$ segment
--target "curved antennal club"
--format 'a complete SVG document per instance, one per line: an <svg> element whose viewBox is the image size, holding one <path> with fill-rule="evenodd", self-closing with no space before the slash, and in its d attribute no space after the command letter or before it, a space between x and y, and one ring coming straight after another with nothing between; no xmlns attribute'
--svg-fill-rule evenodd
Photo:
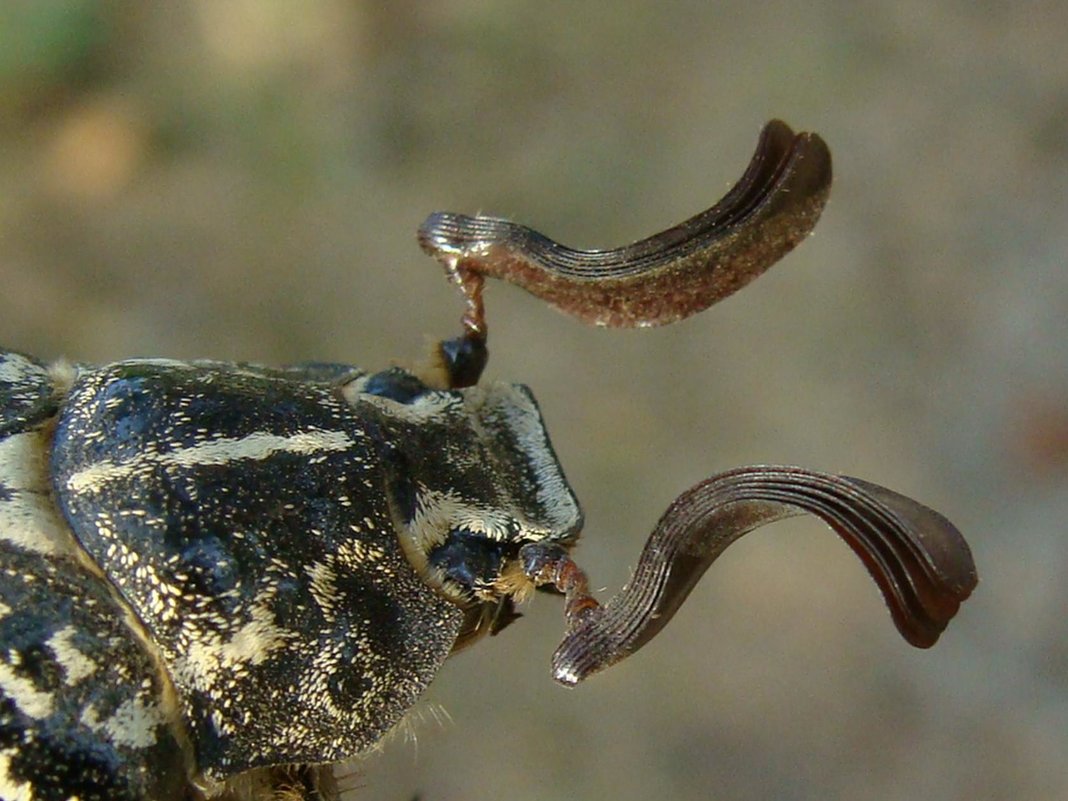
<svg viewBox="0 0 1068 801"><path fill-rule="evenodd" d="M635 574L627 586L602 607L582 598L569 598L569 607L580 611L568 615L568 630L553 658L554 679L570 686L630 655L655 636L674 615L706 570L733 541L764 524L803 513L813 514L828 523L860 557L881 590L900 634L914 647L931 647L977 584L977 575L969 547L957 529L937 512L891 490L857 479L791 467L754 465L718 474L692 487L675 500L661 518L642 551ZM550 573L541 565L541 577Z"/></svg>
<svg viewBox="0 0 1068 801"><path fill-rule="evenodd" d="M669 324L696 313L749 284L811 233L826 203L832 179L831 155L824 141L815 133L796 133L783 121L773 120L763 128L753 159L737 184L713 207L672 228L625 247L603 250L579 250L562 245L527 227L498 218L441 212L430 215L417 232L421 248L442 262L468 301L463 323L467 337L485 340L485 324L481 292L484 277L495 277L517 285L551 305L590 324L611 327L642 327Z"/></svg>

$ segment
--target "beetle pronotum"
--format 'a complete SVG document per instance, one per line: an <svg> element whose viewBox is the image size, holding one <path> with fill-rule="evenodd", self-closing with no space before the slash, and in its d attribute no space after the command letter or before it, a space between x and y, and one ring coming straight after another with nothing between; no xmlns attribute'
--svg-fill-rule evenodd
<svg viewBox="0 0 1068 801"><path fill-rule="evenodd" d="M466 298L462 337L440 343L435 365L419 373L392 367L372 374L348 365L318 364L279 368L213 362L129 361L103 366L47 365L12 351L0 354L0 793L2 799L326 799L337 797L330 764L370 749L412 706L450 653L514 620L514 604L539 587L563 594L567 631L551 662L554 678L569 686L637 651L667 623L704 572L731 541L762 524L804 511L824 519L856 551L883 592L899 631L914 646L932 646L977 581L968 546L948 520L914 501L865 481L793 467L751 466L711 476L680 495L653 529L629 584L602 606L591 596L585 575L570 557L583 515L557 461L533 396L524 386L479 382L488 351L481 285L486 275L514 282L568 314L608 327L662 325L695 313L747 284L799 243L815 225L830 190L830 154L821 139L773 121L764 129L750 167L722 202L680 225L628 247L598 252L569 249L525 227L492 218L435 213L419 229L420 245L441 261Z"/></svg>

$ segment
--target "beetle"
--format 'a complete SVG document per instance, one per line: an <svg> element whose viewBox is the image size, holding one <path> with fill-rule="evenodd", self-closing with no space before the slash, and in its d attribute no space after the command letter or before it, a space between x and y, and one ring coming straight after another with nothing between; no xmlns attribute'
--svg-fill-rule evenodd
<svg viewBox="0 0 1068 801"><path fill-rule="evenodd" d="M603 605L591 596L586 576L570 556L583 524L582 510L559 464L533 394L523 385L479 382L488 354L483 279L505 279L585 322L610 327L663 326L702 310L753 280L805 238L821 215L831 184L831 156L821 138L774 121L765 126L747 171L720 203L680 225L622 249L591 251L570 249L524 226L485 216L434 213L418 231L421 248L442 262L466 301L461 336L439 343L430 365L418 370L312 363L288 367L144 359L102 365L45 364L18 352L0 352L0 797L7 799L308 800L338 797L330 764L371 749L410 709L450 654L516 620L515 606L538 588L563 595L566 632L551 661L555 680L571 686L637 651L663 628L713 561L734 539L765 523L807 511L825 520L856 551L882 591L898 629L913 646L932 646L977 582L967 543L947 519L916 502L867 481L794 467L753 466L713 475L677 497L647 540L630 583Z"/></svg>

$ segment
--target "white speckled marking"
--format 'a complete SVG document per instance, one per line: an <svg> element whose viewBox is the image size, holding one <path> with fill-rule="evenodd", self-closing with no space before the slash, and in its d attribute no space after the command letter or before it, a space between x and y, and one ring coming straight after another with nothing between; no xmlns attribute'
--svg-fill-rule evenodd
<svg viewBox="0 0 1068 801"><path fill-rule="evenodd" d="M52 649L57 661L64 670L66 682L70 684L75 684L97 672L100 667L97 663L78 650L72 641L77 631L71 626L67 626L52 635L47 641L48 646Z"/></svg>
<svg viewBox="0 0 1068 801"><path fill-rule="evenodd" d="M380 561L385 555L385 550L379 546L366 543L358 539L345 540L339 545L337 553L339 561L354 565L368 565ZM350 527L357 535L361 532L354 527ZM373 524L369 527L374 528Z"/></svg>
<svg viewBox="0 0 1068 801"><path fill-rule="evenodd" d="M520 386L502 383L491 383L484 389L477 387L468 391L472 403L481 405L480 413L492 419L503 421L506 428L516 436L522 453L527 457L537 478L536 487L538 501L549 517L548 523L555 531L566 531L575 528L581 519L581 512L548 442L545 427L536 405L528 392Z"/></svg>
<svg viewBox="0 0 1068 801"><path fill-rule="evenodd" d="M166 723L165 715L159 706L153 703L146 703L143 699L134 697L125 701L109 716L102 718L94 705L90 704L83 709L79 719L82 724L94 732L103 733L114 745L136 748L145 748L153 746L157 741L156 729Z"/></svg>
<svg viewBox="0 0 1068 801"><path fill-rule="evenodd" d="M34 687L32 682L15 674L10 665L0 662L0 689L7 696L13 700L18 710L29 717L36 719L43 719L49 717L54 711L54 698L52 694L40 691Z"/></svg>
<svg viewBox="0 0 1068 801"><path fill-rule="evenodd" d="M29 376L41 376L44 372L41 367L25 357L19 354L11 352L5 352L0 359L0 382L4 382L17 385L25 382Z"/></svg>
<svg viewBox="0 0 1068 801"><path fill-rule="evenodd" d="M314 564L306 566L305 571L311 580L310 591L315 601L318 605L325 619L332 623L335 619L335 608L338 598L338 592L336 586L336 575L331 565L324 562L315 562Z"/></svg>
<svg viewBox="0 0 1068 801"><path fill-rule="evenodd" d="M164 715L157 704L145 704L140 698L132 698L123 703L104 723L104 729L112 741L118 745L136 748L147 748L155 744L157 740L156 729L165 723Z"/></svg>
<svg viewBox="0 0 1068 801"><path fill-rule="evenodd" d="M0 797L6 801L34 801L32 786L26 782L17 782L11 777L10 768L11 759L18 754L15 749L0 750Z"/></svg>
<svg viewBox="0 0 1068 801"><path fill-rule="evenodd" d="M483 506L477 507L452 492L441 492L420 487L416 493L417 503L415 514L408 528L418 544L427 552L444 541L450 531L457 528L463 528L491 539L504 541L510 538L509 526L514 522L514 516L506 511Z"/></svg>
<svg viewBox="0 0 1068 801"><path fill-rule="evenodd" d="M251 619L235 629L220 634L199 628L193 622L188 629L188 651L176 661L175 672L183 681L197 687L208 688L216 684L219 673L226 668L240 672L245 665L259 665L274 651L283 647L294 634L279 627L268 605L272 590L268 589L258 596L251 609Z"/></svg>
<svg viewBox="0 0 1068 801"><path fill-rule="evenodd" d="M263 460L277 453L309 454L346 450L356 443L343 431L311 430L287 436L257 432L241 438L220 438L166 452L144 451L130 459L119 462L104 460L71 475L67 480L67 487L74 492L98 490L110 482L148 474L158 468L190 468L203 465L219 465L238 460Z"/></svg>
<svg viewBox="0 0 1068 801"><path fill-rule="evenodd" d="M73 553L77 550L73 537L52 503L48 478L48 457L49 441L46 432L38 430L12 435L0 441L0 480L13 497L0 503L0 538L28 551L44 554Z"/></svg>
<svg viewBox="0 0 1068 801"><path fill-rule="evenodd" d="M29 431L9 436L0 441L0 476L7 487L37 491L46 491L48 487L47 478L47 465L49 446L48 437L42 431Z"/></svg>

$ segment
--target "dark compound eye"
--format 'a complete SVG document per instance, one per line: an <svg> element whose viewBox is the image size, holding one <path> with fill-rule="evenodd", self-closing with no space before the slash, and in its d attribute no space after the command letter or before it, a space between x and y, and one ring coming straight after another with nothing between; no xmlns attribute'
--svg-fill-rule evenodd
<svg viewBox="0 0 1068 801"><path fill-rule="evenodd" d="M428 388L423 382L413 375L402 369L394 367L375 374L368 378L363 389L365 393L391 399L400 403L408 404L427 392Z"/></svg>
<svg viewBox="0 0 1068 801"><path fill-rule="evenodd" d="M432 550L428 559L430 565L440 570L447 576L469 590L487 586L493 583L499 576L504 553L504 544L464 529L459 529L451 531L446 542Z"/></svg>

